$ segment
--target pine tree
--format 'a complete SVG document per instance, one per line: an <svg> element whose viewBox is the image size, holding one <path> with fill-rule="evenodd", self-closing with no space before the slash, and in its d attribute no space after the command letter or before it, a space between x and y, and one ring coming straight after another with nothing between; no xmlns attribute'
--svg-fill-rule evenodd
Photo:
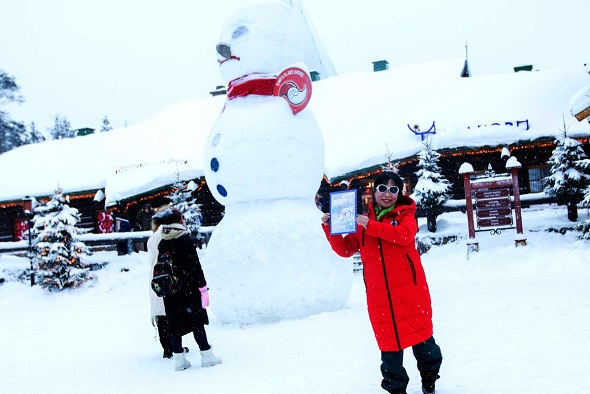
<svg viewBox="0 0 590 394"><path fill-rule="evenodd" d="M586 155L582 149L581 144L577 141L568 137L566 128L564 126L563 135L555 140L556 146L548 163L552 165L549 176L543 179L545 186L544 190L546 194L556 199L558 205L567 205L568 219L573 222L577 221L578 216L577 209L577 204L581 202L584 198L584 192L590 183L590 177L579 163Z"/></svg>
<svg viewBox="0 0 590 394"><path fill-rule="evenodd" d="M80 219L80 214L77 209L69 207L69 197L64 196L62 190L58 188L50 201L35 208L32 228L33 260L36 269L37 283L48 290L62 290L68 288L75 288L93 279L88 267L84 261L84 257L91 252L86 245L79 240L79 235L85 232L75 226Z"/></svg>
<svg viewBox="0 0 590 394"><path fill-rule="evenodd" d="M50 131L53 139L57 139L74 138L75 136L75 130L72 129L70 123L67 118L56 115L54 121L54 125Z"/></svg>
<svg viewBox="0 0 590 394"><path fill-rule="evenodd" d="M425 149L418 153L419 161L418 166L419 170L416 173L418 180L411 197L415 200L418 208L426 211L427 221L427 227L430 232L436 232L436 219L441 213L441 205L450 198L449 193L450 185L441 173L441 168L437 165L440 154L434 150L430 139L426 139L423 143Z"/></svg>
<svg viewBox="0 0 590 394"><path fill-rule="evenodd" d="M0 111L0 153L3 153L18 147L24 144L22 140L26 131L26 127L22 123L15 121L11 120L5 112Z"/></svg>
<svg viewBox="0 0 590 394"><path fill-rule="evenodd" d="M31 122L29 126L24 132L21 136L21 141L23 145L28 144L32 144L40 142L45 141L45 137L36 129L36 126L34 122Z"/></svg>
<svg viewBox="0 0 590 394"><path fill-rule="evenodd" d="M583 233L577 238L586 240L590 239L590 218L587 218L586 220L576 225L575 228L578 232L579 231ZM590 171L590 159L586 159L578 161L578 165L586 171ZM584 199L581 201L585 204L590 204L590 184L584 191Z"/></svg>
<svg viewBox="0 0 590 394"><path fill-rule="evenodd" d="M195 237L202 222L202 215L200 209L200 205L196 203L195 199L192 195L192 191L187 188L188 182L181 181L177 173L177 180L174 184L172 193L168 197L172 205L182 213L186 221L187 227L193 236Z"/></svg>
<svg viewBox="0 0 590 394"><path fill-rule="evenodd" d="M102 119L102 124L100 132L104 132L112 130L112 128L110 125L110 123L106 115L105 116L103 120Z"/></svg>
<svg viewBox="0 0 590 394"><path fill-rule="evenodd" d="M46 140L44 135L38 130L37 131L36 126L34 122L30 122L29 129L31 137L31 143L35 143L42 142Z"/></svg>
<svg viewBox="0 0 590 394"><path fill-rule="evenodd" d="M21 135L25 130L25 126L20 122L12 120L7 112L0 110L0 154L22 145L21 139ZM20 103L24 101L21 95L19 94L20 88L16 83L13 77L10 76L0 69L0 105L4 105L8 103Z"/></svg>

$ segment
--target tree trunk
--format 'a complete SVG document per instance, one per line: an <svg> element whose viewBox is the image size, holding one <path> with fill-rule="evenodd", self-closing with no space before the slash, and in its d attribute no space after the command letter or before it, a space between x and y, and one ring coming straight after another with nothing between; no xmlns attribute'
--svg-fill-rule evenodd
<svg viewBox="0 0 590 394"><path fill-rule="evenodd" d="M568 203L567 208L568 219L573 222L576 222L578 218L577 207L578 206L574 203Z"/></svg>
<svg viewBox="0 0 590 394"><path fill-rule="evenodd" d="M436 232L437 227L436 220L437 215L432 212L428 212L426 218L427 216L427 228L429 232Z"/></svg>

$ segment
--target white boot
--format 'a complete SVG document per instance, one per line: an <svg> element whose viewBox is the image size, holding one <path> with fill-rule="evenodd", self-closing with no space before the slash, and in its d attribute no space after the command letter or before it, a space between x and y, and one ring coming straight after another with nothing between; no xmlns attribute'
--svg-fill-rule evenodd
<svg viewBox="0 0 590 394"><path fill-rule="evenodd" d="M212 351L212 349L211 349L204 351L200 351L200 352L202 356L202 362L201 367L210 367L222 363L222 360L214 355Z"/></svg>
<svg viewBox="0 0 590 394"><path fill-rule="evenodd" d="M175 371L181 371L191 367L191 365L189 361L185 359L185 354L183 353L173 353L173 357L175 361Z"/></svg>

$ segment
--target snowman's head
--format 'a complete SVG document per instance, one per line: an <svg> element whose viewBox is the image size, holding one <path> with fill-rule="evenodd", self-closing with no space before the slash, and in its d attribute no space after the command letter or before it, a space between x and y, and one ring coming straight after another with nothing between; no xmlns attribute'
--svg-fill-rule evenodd
<svg viewBox="0 0 590 394"><path fill-rule="evenodd" d="M270 74L279 72L290 65L303 61L303 48L298 38L300 33L297 27L297 20L291 7L282 2L276 2L263 3L247 7L237 11L226 19L222 26L220 41L217 45L217 58L222 76L228 83L233 80L249 74L256 73Z"/></svg>

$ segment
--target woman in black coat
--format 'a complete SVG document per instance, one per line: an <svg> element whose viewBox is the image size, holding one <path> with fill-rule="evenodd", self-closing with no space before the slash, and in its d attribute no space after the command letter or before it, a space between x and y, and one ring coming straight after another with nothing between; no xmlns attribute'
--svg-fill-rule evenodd
<svg viewBox="0 0 590 394"><path fill-rule="evenodd" d="M195 246L186 227L182 213L176 209L170 208L156 215L161 224L162 241L158 244L159 256L169 252L175 270L180 273L182 286L176 294L163 297L173 354L175 361L175 370L181 371L188 368L192 365L186 360L182 345L182 336L192 332L201 352L202 358L202 367L207 367L222 363L220 358L215 357L208 342L204 326L209 323L206 307L209 303L208 288Z"/></svg>

